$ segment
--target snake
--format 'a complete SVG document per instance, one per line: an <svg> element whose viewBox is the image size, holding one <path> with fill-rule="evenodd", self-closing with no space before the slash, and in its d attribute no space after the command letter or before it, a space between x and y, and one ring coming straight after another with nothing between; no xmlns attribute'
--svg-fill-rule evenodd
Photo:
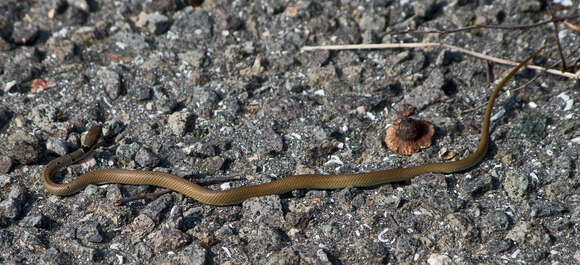
<svg viewBox="0 0 580 265"><path fill-rule="evenodd" d="M187 179L171 174L162 172L133 170L112 168L90 171L66 183L54 183L53 178L56 172L85 158L99 146L103 139L101 126L92 126L85 136L79 148L71 153L59 157L49 162L43 170L41 178L44 188L50 193L61 196L67 196L78 192L91 184L97 185L114 183L138 185L151 185L166 188L183 194L205 204L222 206L239 204L248 199L254 197L283 194L298 189L337 189L349 187L370 187L390 183L406 181L426 173L440 173L447 174L465 171L473 167L482 161L488 150L490 119L494 103L501 89L510 79L545 47L542 47L510 70L497 84L489 98L483 118L479 144L475 152L460 160L425 164L416 166L373 171L364 173L340 174L305 174L288 176L260 184L249 185L223 190L214 190L203 187Z"/></svg>

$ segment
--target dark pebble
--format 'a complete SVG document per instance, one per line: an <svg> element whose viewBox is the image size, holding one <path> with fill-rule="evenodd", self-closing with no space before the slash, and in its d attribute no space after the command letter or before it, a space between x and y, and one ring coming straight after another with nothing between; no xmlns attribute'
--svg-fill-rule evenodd
<svg viewBox="0 0 580 265"><path fill-rule="evenodd" d="M135 96L137 100L142 101L146 101L151 99L152 97L152 91L151 87L145 86L138 86L135 90Z"/></svg>
<svg viewBox="0 0 580 265"><path fill-rule="evenodd" d="M507 251L508 250L513 246L513 241L509 240L510 239L506 239L504 240L493 240L487 244L487 248L490 253L492 254L496 254Z"/></svg>
<svg viewBox="0 0 580 265"><path fill-rule="evenodd" d="M4 106L0 106L0 131L1 131L6 127L7 127L12 117L12 113L11 112L8 108Z"/></svg>
<svg viewBox="0 0 580 265"><path fill-rule="evenodd" d="M142 167L149 168L153 168L159 164L160 160L159 156L154 153L149 149L144 147L141 147L135 156L135 161Z"/></svg>
<svg viewBox="0 0 580 265"><path fill-rule="evenodd" d="M39 35L39 27L35 25L24 22L19 21L14 23L11 37L15 44L24 45L31 45L36 40Z"/></svg>
<svg viewBox="0 0 580 265"><path fill-rule="evenodd" d="M99 224L97 223L89 223L91 224L81 225L77 230L76 237L84 241L94 243L101 243L103 240L103 233Z"/></svg>
<svg viewBox="0 0 580 265"><path fill-rule="evenodd" d="M97 75L109 98L113 100L117 99L122 93L122 79L120 75L116 72L112 70L106 68L102 68L97 71Z"/></svg>
<svg viewBox="0 0 580 265"><path fill-rule="evenodd" d="M19 185L14 185L11 189L9 194L7 198L0 202L0 227L4 225L7 222L12 222L21 216L26 198L26 194L23 188Z"/></svg>
<svg viewBox="0 0 580 265"><path fill-rule="evenodd" d="M191 237L187 234L186 234L179 230L173 229L163 229L161 230L150 234L151 239L150 242L152 245L155 252L176 251L181 248L187 245L191 242Z"/></svg>
<svg viewBox="0 0 580 265"><path fill-rule="evenodd" d="M532 217L545 217L566 212L567 210L566 206L565 206L560 203L556 202L552 202L541 200L529 200L527 203L528 207L530 207Z"/></svg>
<svg viewBox="0 0 580 265"><path fill-rule="evenodd" d="M36 215L28 216L24 217L18 224L23 227L30 227L43 228L47 228L48 226L49 221L47 217L41 214L40 215Z"/></svg>
<svg viewBox="0 0 580 265"><path fill-rule="evenodd" d="M13 158L21 163L26 165L33 164L37 163L40 159L42 155L43 151L43 147L40 142L37 138L26 133L22 131L18 131L8 137L8 143L11 149Z"/></svg>
<svg viewBox="0 0 580 265"><path fill-rule="evenodd" d="M478 177L467 180L463 187L464 192L470 195L471 196L480 196L493 188L493 179L490 174L485 174Z"/></svg>
<svg viewBox="0 0 580 265"><path fill-rule="evenodd" d="M146 215L152 219L155 223L159 223L162 217L162 215L169 207L172 201L172 197L168 195L164 195L153 201L148 204L147 207L142 210L141 209L141 213Z"/></svg>
<svg viewBox="0 0 580 265"><path fill-rule="evenodd" d="M0 173L8 173L12 170L14 163L14 162L9 156L3 155L4 156L0 156ZM2 185L1 183L0 185Z"/></svg>

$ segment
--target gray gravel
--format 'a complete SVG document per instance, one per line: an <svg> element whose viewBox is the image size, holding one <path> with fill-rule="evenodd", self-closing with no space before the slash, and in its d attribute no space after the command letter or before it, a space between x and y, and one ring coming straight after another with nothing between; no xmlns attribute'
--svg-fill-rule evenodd
<svg viewBox="0 0 580 265"><path fill-rule="evenodd" d="M515 76L496 105L489 153L481 164L460 174L426 174L407 182L365 189L354 188L326 191L295 191L288 194L249 199L238 206L210 207L177 193L168 193L154 200L140 199L121 206L115 203L121 198L157 191L154 187L110 184L93 186L69 197L52 196L42 187L40 173L50 160L78 148L81 133L94 124L102 124L107 141L87 163L59 172L57 179L65 182L91 169L113 167L164 171L195 180L216 177L241 177L240 181L212 184L212 190L261 183L293 174L362 172L443 161L446 153L459 160L474 151L479 140L483 104L491 90L486 81L486 63L464 54L442 49L413 49L300 52L303 45L397 42L442 42L517 62L544 44L550 46L534 64L558 65L552 24L516 31L486 29L448 34L387 34L411 28L452 29L474 23L507 24L532 24L549 18L542 1L323 1L204 1L198 6L189 6L190 1L7 0L0 2L0 264L489 264L580 264L580 170L577 163L580 152L580 82L543 73L523 89L515 90L536 75L528 69ZM385 130L409 104L417 108L417 117L434 122L436 130L434 145L408 158L391 153L382 142ZM578 33L560 24L560 40L571 65L577 57ZM570 7L553 8L559 17L577 12L578 0ZM496 78L508 67L494 65Z"/></svg>

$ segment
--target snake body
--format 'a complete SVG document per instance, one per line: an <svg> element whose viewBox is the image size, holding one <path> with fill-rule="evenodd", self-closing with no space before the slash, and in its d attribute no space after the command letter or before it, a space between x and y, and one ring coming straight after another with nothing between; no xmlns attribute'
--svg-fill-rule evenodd
<svg viewBox="0 0 580 265"><path fill-rule="evenodd" d="M183 178L167 173L151 171L140 171L120 169L102 169L89 172L67 183L61 184L56 183L51 179L57 170L76 162L84 157L96 147L101 137L101 128L97 126L91 128L88 133L83 146L74 152L55 159L48 163L42 173L42 182L47 191L53 194L64 196L73 194L90 184L118 183L140 185L152 185L167 188L181 193L203 203L214 205L227 205L238 204L249 198L277 194L281 194L298 189L336 189L350 186L359 187L366 187L389 183L404 181L425 173L451 173L465 170L474 166L482 160L488 151L490 117L494 103L501 89L511 77L540 52L543 48L531 55L512 69L496 86L489 98L483 119L481 136L477 150L466 158L457 161L426 164L412 167L381 170L366 173L329 175L321 174L310 174L289 176L262 184L244 186L225 190L210 190Z"/></svg>

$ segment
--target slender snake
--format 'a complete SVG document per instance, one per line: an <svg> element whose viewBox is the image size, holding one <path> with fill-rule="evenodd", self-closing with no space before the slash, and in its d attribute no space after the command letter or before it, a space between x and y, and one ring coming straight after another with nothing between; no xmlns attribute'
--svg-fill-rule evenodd
<svg viewBox="0 0 580 265"><path fill-rule="evenodd" d="M466 170L478 164L484 157L488 151L490 115L496 98L500 90L510 78L540 52L544 48L541 48L512 69L497 85L490 96L483 119L481 137L477 150L466 158L456 161L426 164L407 168L398 168L355 174L339 174L333 175L317 174L293 175L262 184L244 186L225 190L210 190L183 178L167 173L151 171L139 171L120 169L102 169L89 172L67 183L61 184L53 182L52 178L56 171L62 168L75 163L85 157L96 148L101 139L101 127L95 126L90 129L81 148L73 152L50 161L42 173L42 182L47 191L53 194L62 196L74 194L90 184L117 183L140 185L152 185L167 188L181 193L203 203L214 205L227 205L238 204L249 198L277 194L281 194L298 189L336 189L350 186L359 187L365 187L408 180L425 173L451 173Z"/></svg>

